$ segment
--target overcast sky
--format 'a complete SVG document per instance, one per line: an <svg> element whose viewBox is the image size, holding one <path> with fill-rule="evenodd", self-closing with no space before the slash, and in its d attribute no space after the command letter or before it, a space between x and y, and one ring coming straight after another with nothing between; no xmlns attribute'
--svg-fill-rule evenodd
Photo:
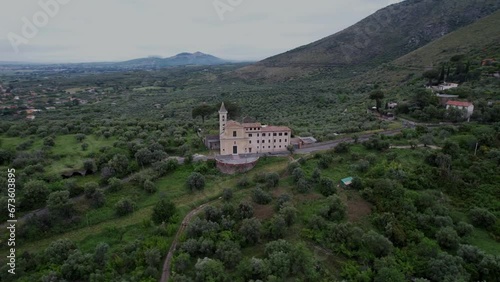
<svg viewBox="0 0 500 282"><path fill-rule="evenodd" d="M259 60L317 40L348 27L379 9L399 1L393 0L202 0L1 0L0 9L3 13L0 17L0 61L65 62L115 61L151 56L167 57L182 52L202 51L225 59L238 60ZM69 2L65 4L58 4L60 10L44 19L44 11L38 2L55 2ZM30 21L39 30L31 34L23 34L23 17ZM17 42L18 52L14 51L11 41ZM213 3L219 3L219 13Z"/></svg>

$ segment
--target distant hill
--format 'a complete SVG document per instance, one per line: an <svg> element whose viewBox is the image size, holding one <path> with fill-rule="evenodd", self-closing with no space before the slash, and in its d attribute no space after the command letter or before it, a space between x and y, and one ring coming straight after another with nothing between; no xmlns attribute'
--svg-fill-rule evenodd
<svg viewBox="0 0 500 282"><path fill-rule="evenodd" d="M167 58L153 57L136 59L128 61L117 63L118 66L125 67L141 68L146 67L166 67L173 66L196 65L217 65L229 63L228 61L221 59L211 55L199 52L194 53L181 53L172 57Z"/></svg>
<svg viewBox="0 0 500 282"><path fill-rule="evenodd" d="M236 75L242 78L258 79L284 80L298 76L305 76L322 71L345 71L345 68L353 68L365 70L401 57L453 31L470 24L494 12L500 8L500 1L496 0L407 0L380 10L352 26L335 34L315 42L267 59L253 65L245 67L237 71Z"/></svg>

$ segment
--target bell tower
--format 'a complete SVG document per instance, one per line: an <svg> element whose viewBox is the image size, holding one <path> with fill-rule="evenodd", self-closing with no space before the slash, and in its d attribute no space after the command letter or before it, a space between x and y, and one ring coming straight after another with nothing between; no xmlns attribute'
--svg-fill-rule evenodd
<svg viewBox="0 0 500 282"><path fill-rule="evenodd" d="M226 127L228 111L226 109L224 104L223 102L219 111L219 120L220 130L219 134L222 135L224 132Z"/></svg>

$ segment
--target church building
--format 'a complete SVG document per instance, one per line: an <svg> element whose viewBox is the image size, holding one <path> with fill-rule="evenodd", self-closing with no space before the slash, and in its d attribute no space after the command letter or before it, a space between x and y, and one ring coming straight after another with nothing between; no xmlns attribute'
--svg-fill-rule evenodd
<svg viewBox="0 0 500 282"><path fill-rule="evenodd" d="M225 107L224 103L222 103L219 113L219 121L220 127L219 131L220 137L220 155L233 155L259 153L269 153L286 151L291 142L291 128L280 126L272 126L262 125L259 123L241 123L227 119L228 115L228 112Z"/></svg>

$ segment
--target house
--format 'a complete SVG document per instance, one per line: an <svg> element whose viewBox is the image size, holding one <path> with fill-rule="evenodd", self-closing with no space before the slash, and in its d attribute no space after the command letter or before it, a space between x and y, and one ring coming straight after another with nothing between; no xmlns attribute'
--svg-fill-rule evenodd
<svg viewBox="0 0 500 282"><path fill-rule="evenodd" d="M451 100L446 103L446 109L454 108L459 110L463 110L466 111L465 116L468 120L471 117L474 111L474 107L473 103L470 102L456 101Z"/></svg>
<svg viewBox="0 0 500 282"><path fill-rule="evenodd" d="M35 118L35 116L33 115L29 115L25 118L29 120L34 120Z"/></svg>
<svg viewBox="0 0 500 282"><path fill-rule="evenodd" d="M398 105L398 103L392 102L390 103L388 103L388 109L395 109Z"/></svg>
<svg viewBox="0 0 500 282"><path fill-rule="evenodd" d="M284 126L273 126L263 125L259 123L241 123L231 120L227 120L228 112L225 107L224 103L222 103L219 113L219 122L220 126L219 130L220 142L220 155L234 155L258 153L264 153L285 152L291 141L291 129Z"/></svg>
<svg viewBox="0 0 500 282"><path fill-rule="evenodd" d="M291 138L290 144L294 146L296 149L300 149L304 146L306 145L310 145L315 143L318 141L313 137L298 137L294 138Z"/></svg>
<svg viewBox="0 0 500 282"><path fill-rule="evenodd" d="M460 85L456 83L449 83L445 82L441 84L440 84L437 86L432 86L432 90L437 91L444 91L450 89L456 88Z"/></svg>
<svg viewBox="0 0 500 282"><path fill-rule="evenodd" d="M353 181L353 177L348 177L343 179L342 179L340 184L345 188L351 186Z"/></svg>

